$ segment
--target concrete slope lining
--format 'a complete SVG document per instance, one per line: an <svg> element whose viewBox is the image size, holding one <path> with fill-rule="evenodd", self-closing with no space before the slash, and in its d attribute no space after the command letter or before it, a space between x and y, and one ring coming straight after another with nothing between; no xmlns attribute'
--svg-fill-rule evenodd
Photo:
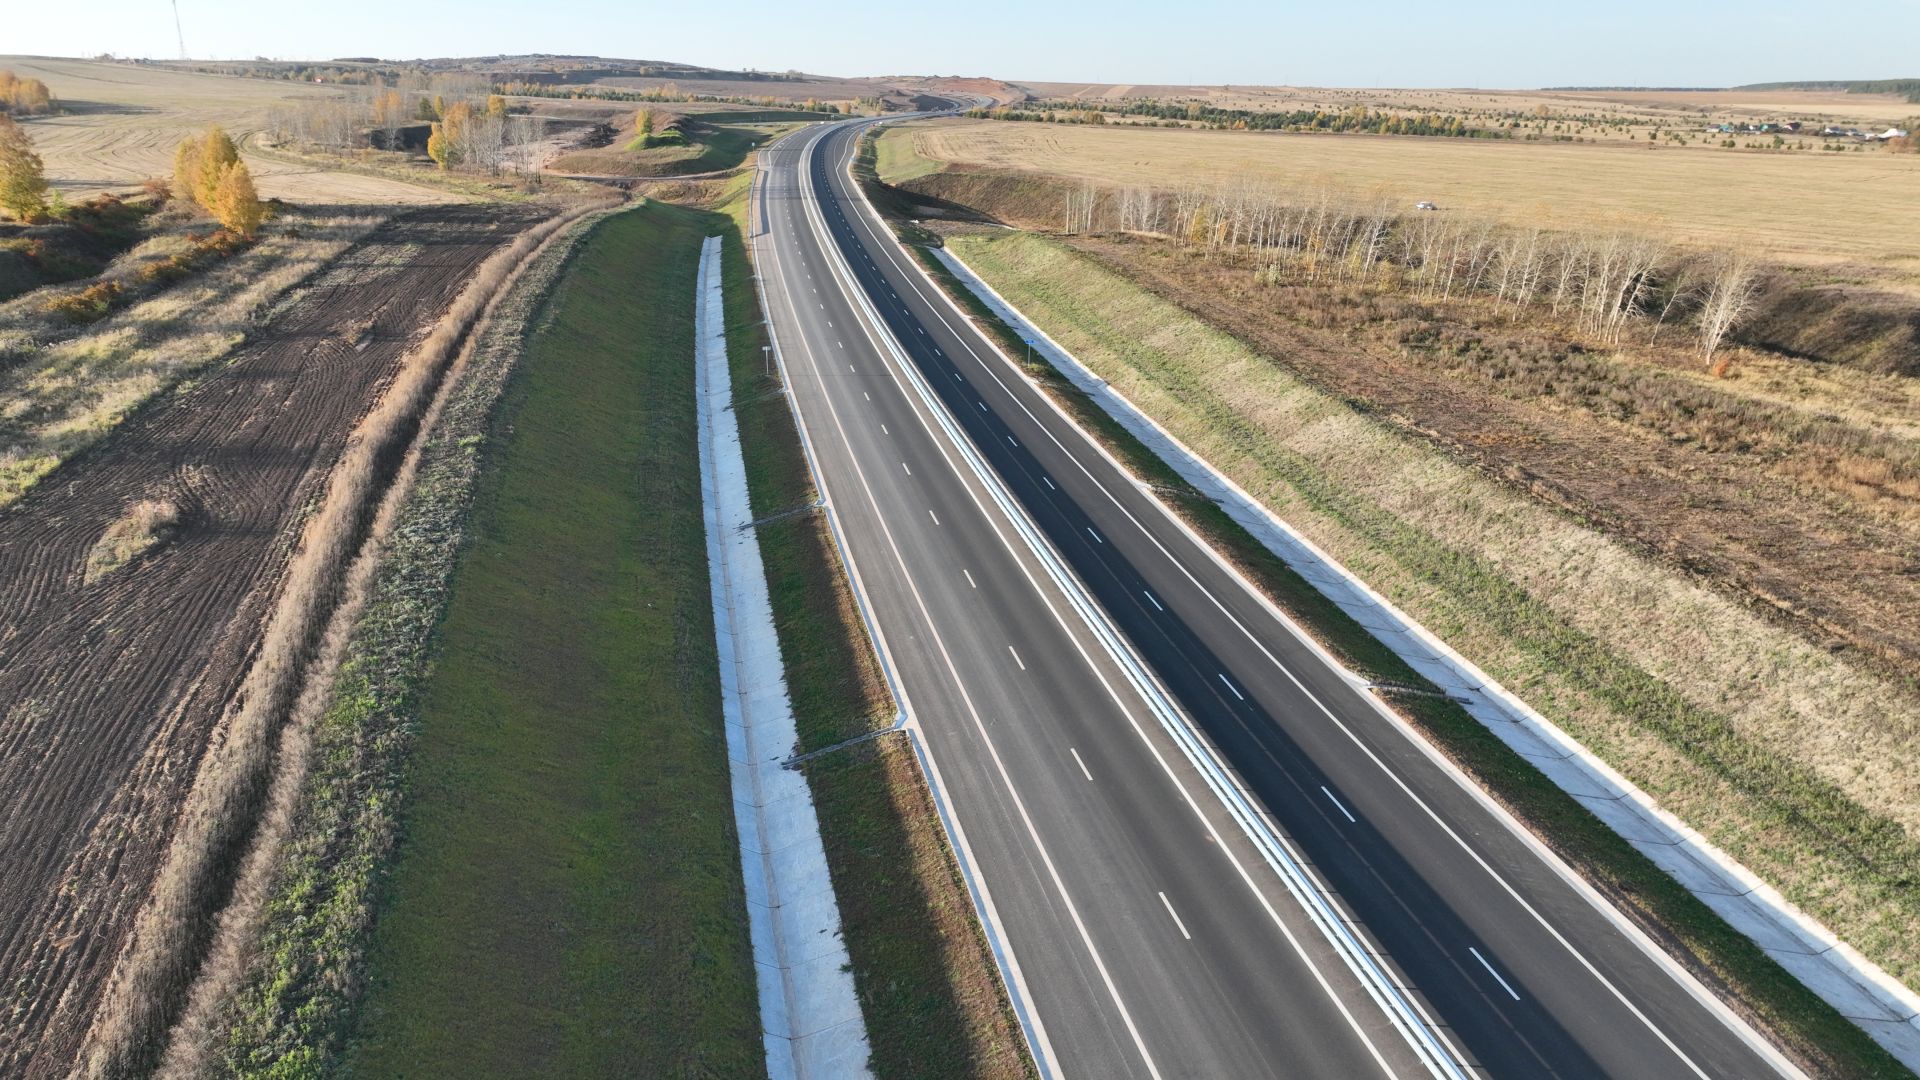
<svg viewBox="0 0 1920 1080"><path fill-rule="evenodd" d="M727 744L768 1072L771 1080L833 1080L868 1076L869 1043L856 994L814 805L804 775L782 764L791 756L797 736L756 533L748 524L753 520L735 415L724 328L719 237L708 237L703 246L697 300L696 387L704 518Z"/></svg>

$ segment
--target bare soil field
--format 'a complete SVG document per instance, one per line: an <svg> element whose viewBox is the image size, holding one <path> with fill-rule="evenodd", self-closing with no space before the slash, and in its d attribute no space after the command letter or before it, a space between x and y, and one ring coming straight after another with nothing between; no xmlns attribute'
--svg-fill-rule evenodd
<svg viewBox="0 0 1920 1080"><path fill-rule="evenodd" d="M1469 213L1508 223L1562 229L1648 232L1699 246L1740 246L1787 264L1827 268L1837 277L1920 276L1920 155L1732 152L1629 144L1598 145L1496 140L1155 129L949 119L895 128L882 137L881 162L905 169L916 156L938 165L1049 175L1106 185L1200 186L1250 185L1362 198L1377 196L1400 208L1431 199L1445 212Z"/></svg>
<svg viewBox="0 0 1920 1080"><path fill-rule="evenodd" d="M50 183L69 196L137 188L143 179L171 174L173 151L181 139L218 123L240 142L263 126L269 108L291 102L338 96L338 90L298 83L196 74L134 64L0 56L0 67L46 82L65 112L31 120L25 126L44 162ZM244 152L261 196L297 202L442 203L456 198L443 191L379 177L323 170Z"/></svg>
<svg viewBox="0 0 1920 1080"><path fill-rule="evenodd" d="M1677 109L1721 115L1816 117L1839 121L1899 121L1920 113L1920 106L1898 95L1802 90L1637 90L1513 92L1521 96L1537 96L1549 102L1614 103L1630 108Z"/></svg>
<svg viewBox="0 0 1920 1080"><path fill-rule="evenodd" d="M65 1075L166 848L182 800L255 651L261 624L279 590L298 528L319 495L351 429L381 395L404 357L488 253L544 215L538 208L473 206L423 209L399 216L353 247L227 361L125 421L113 436L67 463L0 515L0 863L10 870L0 889L0 1074L33 1077ZM140 503L169 505L173 522L111 570L99 572L95 546Z"/></svg>

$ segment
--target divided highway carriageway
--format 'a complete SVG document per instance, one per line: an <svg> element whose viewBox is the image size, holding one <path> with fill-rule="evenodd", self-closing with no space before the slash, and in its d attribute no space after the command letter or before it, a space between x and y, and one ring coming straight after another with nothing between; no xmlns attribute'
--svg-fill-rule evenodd
<svg viewBox="0 0 1920 1080"><path fill-rule="evenodd" d="M803 128L761 151L751 229L757 269L781 362L859 592L911 724L917 728L992 942L1045 1075L1085 1077L1442 1076L1756 1077L1791 1071L1781 1057L1395 722L1045 400L936 289L861 195L848 169L864 120Z"/></svg>

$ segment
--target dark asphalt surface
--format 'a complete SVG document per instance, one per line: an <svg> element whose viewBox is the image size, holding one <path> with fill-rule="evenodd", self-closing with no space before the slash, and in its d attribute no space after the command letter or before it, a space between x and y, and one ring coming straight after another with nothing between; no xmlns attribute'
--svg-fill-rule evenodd
<svg viewBox="0 0 1920 1080"><path fill-rule="evenodd" d="M855 124L802 130L763 152L754 240L769 309L798 408L855 572L1015 971L1026 1017L1057 1074L1081 1076L1422 1075L1412 1047L1265 863L1026 546L883 344L889 333L972 446L1279 833L1301 855L1453 1054L1493 1076L1767 1076L1780 1063L1513 829L1324 659L1056 412L921 276L856 194L847 172ZM827 254L831 241L884 326L869 326Z"/></svg>

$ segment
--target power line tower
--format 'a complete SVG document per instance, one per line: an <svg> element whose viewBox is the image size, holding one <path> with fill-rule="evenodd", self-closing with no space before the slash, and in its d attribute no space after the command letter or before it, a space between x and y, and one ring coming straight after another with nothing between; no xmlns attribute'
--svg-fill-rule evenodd
<svg viewBox="0 0 1920 1080"><path fill-rule="evenodd" d="M184 43L184 38L178 10L178 0L170 0L176 25L176 32L179 55L179 59L187 61L188 55Z"/></svg>

